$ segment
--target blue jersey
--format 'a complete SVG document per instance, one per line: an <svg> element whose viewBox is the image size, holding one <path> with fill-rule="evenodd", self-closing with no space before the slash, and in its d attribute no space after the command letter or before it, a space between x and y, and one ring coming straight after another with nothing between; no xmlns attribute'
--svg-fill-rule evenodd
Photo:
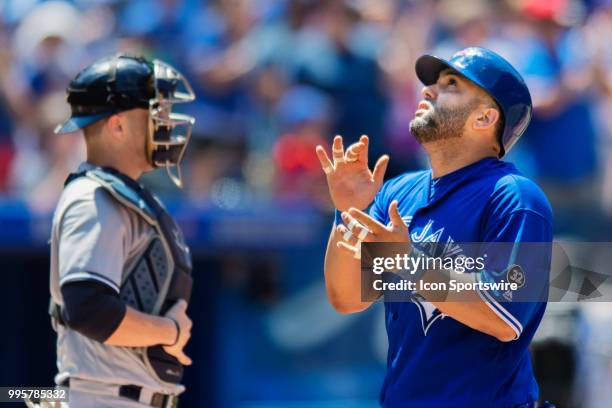
<svg viewBox="0 0 612 408"><path fill-rule="evenodd" d="M516 339L509 342L502 342L491 336L473 329L443 314L432 304L417 296L406 302L385 302L386 327L389 341L387 371L380 398L381 405L387 407L445 408L484 407L508 408L538 399L538 389L532 369L528 346L541 320L546 306L545 302L499 302L495 294L481 293L481 299L515 331ZM442 177L433 180L431 170L405 174L384 183L370 210L370 214L384 224L389 224L388 207L393 200L397 200L400 214L408 224L412 242L419 245L429 242L458 247L464 242L505 243L552 242L552 211L545 196L535 183L521 175L513 165L493 158L486 158ZM535 279L547 283L550 264L550 252L537 256L526 256L521 261L525 280Z"/></svg>

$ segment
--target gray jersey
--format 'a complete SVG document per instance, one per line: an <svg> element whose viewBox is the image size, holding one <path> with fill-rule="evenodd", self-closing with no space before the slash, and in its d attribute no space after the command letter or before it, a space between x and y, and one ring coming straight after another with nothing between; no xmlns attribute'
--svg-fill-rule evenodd
<svg viewBox="0 0 612 408"><path fill-rule="evenodd" d="M152 238L156 236L156 231L137 214L123 206L95 181L82 177L70 182L63 191L54 215L51 236L51 275L50 279L51 295L55 304L64 305L60 288L66 282L84 280L94 280L105 284L118 292L123 279ZM106 345L86 337L67 327L58 325L57 355L58 374L55 382L60 383L69 377L112 384L135 384L161 393L178 394L184 390L184 386L161 383L148 371L139 354L139 349ZM94 168L90 164L84 163L79 167L78 172Z"/></svg>

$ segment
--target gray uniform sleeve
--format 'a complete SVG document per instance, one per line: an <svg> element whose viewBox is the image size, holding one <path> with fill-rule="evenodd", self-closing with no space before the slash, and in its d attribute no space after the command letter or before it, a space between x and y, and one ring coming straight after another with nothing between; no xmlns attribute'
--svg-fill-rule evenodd
<svg viewBox="0 0 612 408"><path fill-rule="evenodd" d="M120 207L108 193L101 188L97 188L89 194L81 196L69 205L64 214L59 227L59 270L60 286L68 282L84 280L94 280L105 284L119 293L123 268L127 255L128 250L126 246L129 225L129 221Z"/></svg>

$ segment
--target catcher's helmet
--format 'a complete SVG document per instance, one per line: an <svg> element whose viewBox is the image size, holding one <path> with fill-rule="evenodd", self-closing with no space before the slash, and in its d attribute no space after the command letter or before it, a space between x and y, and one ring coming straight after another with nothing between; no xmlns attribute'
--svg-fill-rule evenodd
<svg viewBox="0 0 612 408"><path fill-rule="evenodd" d="M138 108L149 109L149 99L154 98L155 92L152 79L153 73L152 65L143 58L120 55L102 59L83 69L70 83L66 91L67 101L71 107L71 117L56 128L55 133L59 134L73 132L120 111Z"/></svg>
<svg viewBox="0 0 612 408"><path fill-rule="evenodd" d="M176 69L159 60L149 61L144 58L120 54L102 59L83 69L67 87L67 100L71 107L71 117L54 129L57 134L74 132L119 112L139 108L149 110L149 132L147 139L147 158L153 167L166 167L171 178L178 186L182 186L180 164L195 121L193 117L172 112L172 104L193 101L195 96L189 83ZM176 167L176 175L170 171L170 167Z"/></svg>
<svg viewBox="0 0 612 408"><path fill-rule="evenodd" d="M497 103L501 109L505 122L503 131L500 137L500 159L514 145L525 131L531 119L532 103L529 91L523 79L510 63L496 53L481 47L469 47L454 54L451 58L447 60L431 55L423 55L416 62L416 73L419 79L426 85L434 84L437 80L441 71L447 68L453 69L486 91Z"/></svg>

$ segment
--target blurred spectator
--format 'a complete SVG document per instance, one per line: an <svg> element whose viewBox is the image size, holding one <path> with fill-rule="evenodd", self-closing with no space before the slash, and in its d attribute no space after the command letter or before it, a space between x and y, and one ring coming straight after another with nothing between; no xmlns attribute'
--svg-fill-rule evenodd
<svg viewBox="0 0 612 408"><path fill-rule="evenodd" d="M332 57L336 68L334 82L328 89L335 103L336 109L336 116L332 126L332 134L343 134L345 146L357 141L361 134L367 134L371 140L369 148L370 156L373 160L387 151L384 141L384 120L387 112L388 98L384 91L383 76L377 61L377 57L380 51L376 45L384 42L388 33L388 28L369 18L377 17L368 12L368 2L351 2L331 1L326 3L322 10L322 27L333 47Z"/></svg>
<svg viewBox="0 0 612 408"><path fill-rule="evenodd" d="M303 86L298 86L288 90L278 104L277 113L281 123L281 134L274 147L273 154L277 172L277 192L283 196L296 196L310 199L316 204L323 201L326 193L326 186L325 179L321 173L319 160L311 152L319 145L326 145L329 122L330 103L327 97L317 90Z"/></svg>
<svg viewBox="0 0 612 408"><path fill-rule="evenodd" d="M557 231L584 234L593 229L580 216L597 209L599 190L599 164L596 152L597 138L593 112L596 102L592 90L591 66L582 33L577 25L585 15L572 7L577 3L572 1L556 1L528 0L521 5L522 17L516 19L515 35L518 53L514 58L530 89L534 106L534 115L523 141L519 145L515 155L521 152L527 155L531 169L548 196L555 210Z"/></svg>
<svg viewBox="0 0 612 408"><path fill-rule="evenodd" d="M70 4L60 1L50 1L41 4L30 11L16 27L12 40L12 62L4 88L5 94L14 114L14 134L15 156L12 162L10 178L11 190L28 201L32 208L38 211L47 212L53 208L67 174L83 158L80 138L54 138L51 131L60 120L68 114L68 108L64 101L65 87L76 72L85 49L80 36L80 12Z"/></svg>
<svg viewBox="0 0 612 408"><path fill-rule="evenodd" d="M418 57L428 50L426 48L433 29L436 6L436 2L425 2L407 5L402 9L399 2L389 2L390 6L389 14L391 30L379 57L379 63L386 77L386 91L390 99L390 105L387 118L386 127L388 152L392 152L387 172L387 177L392 177L406 171L420 169L425 165L425 156L419 145L411 135L409 129L409 124L414 116L418 101L422 98L420 93L423 86L413 73L415 62Z"/></svg>
<svg viewBox="0 0 612 408"><path fill-rule="evenodd" d="M475 44L492 49L498 49L499 47L495 40L493 29L497 24L495 9L495 5L491 2L483 0L475 0L466 2L458 0L443 0L438 4L439 17L443 27L448 32L442 34L444 39L437 45L434 53L443 57L448 58L458 50Z"/></svg>
<svg viewBox="0 0 612 408"><path fill-rule="evenodd" d="M197 122L195 130L196 136L216 139L231 138L235 140L243 139L246 131L245 116L246 100L246 89L243 76L252 68L240 46L252 27L253 21L252 3L245 0L215 0L205 5L197 12L188 17L182 37L182 43L186 44L185 55L188 65L185 70L190 74L198 99L194 105L187 109L198 118L207 118Z"/></svg>
<svg viewBox="0 0 612 408"><path fill-rule="evenodd" d="M11 110L12 101L16 96L9 91L10 87L11 51L8 36L4 25L0 21L0 193L6 192L8 188L8 180L14 154L12 139L11 137L14 131L11 115L16 113Z"/></svg>
<svg viewBox="0 0 612 408"><path fill-rule="evenodd" d="M120 12L118 23L118 29L120 34L127 37L137 37L146 39L156 51L162 60L178 66L183 59L185 42L180 41L180 36L189 17L195 9L190 5L194 2L186 0L160 0L156 1L144 0L134 0L125 3Z"/></svg>
<svg viewBox="0 0 612 408"><path fill-rule="evenodd" d="M612 64L612 50L603 39L612 38L612 0L602 0L597 2L599 7L591 16L585 26L586 49L589 53L589 58L592 64L595 87L601 100L597 109L597 117L601 126L601 136L599 146L599 159L603 165L602 173L603 183L603 190L602 194L604 210L608 218L612 218L612 165L608 158L612 156L612 114L612 76L610 68Z"/></svg>

